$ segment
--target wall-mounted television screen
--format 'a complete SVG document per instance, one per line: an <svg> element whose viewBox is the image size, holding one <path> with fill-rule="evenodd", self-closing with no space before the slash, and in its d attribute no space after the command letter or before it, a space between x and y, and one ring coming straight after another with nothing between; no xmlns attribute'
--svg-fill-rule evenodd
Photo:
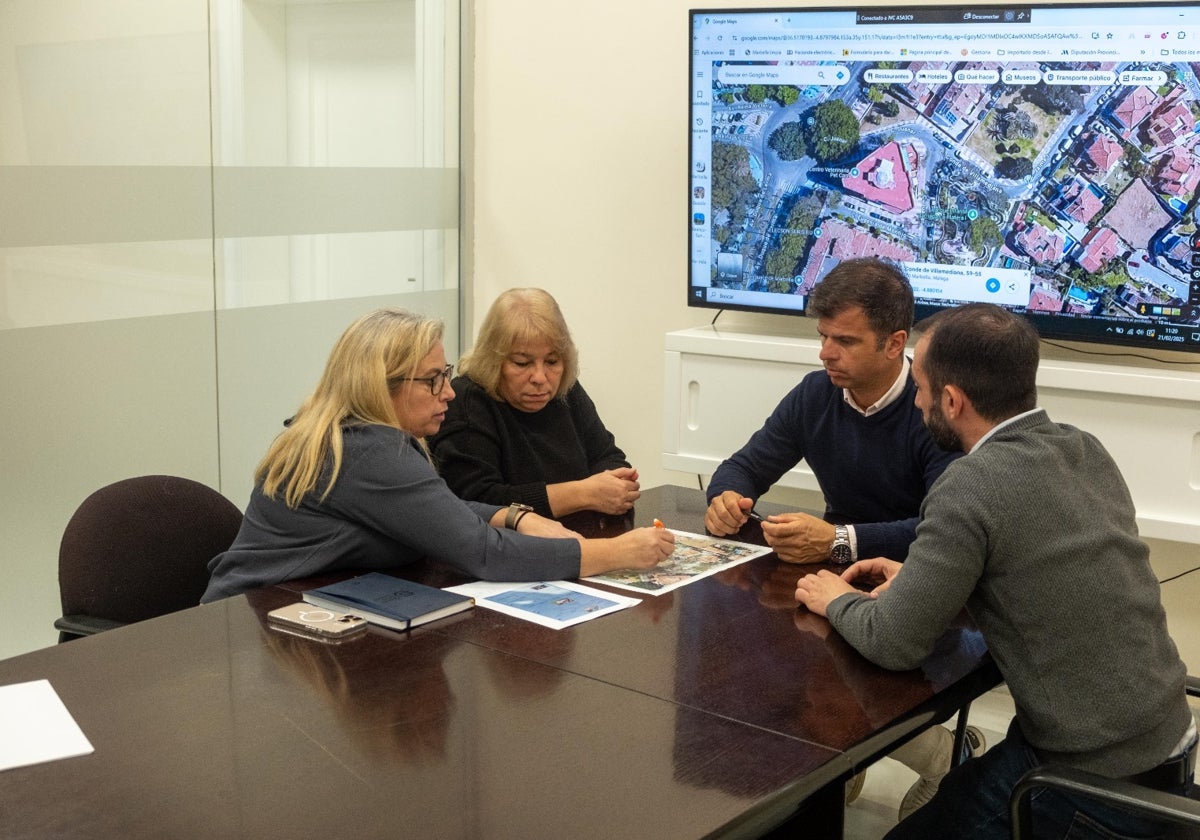
<svg viewBox="0 0 1200 840"><path fill-rule="evenodd" d="M1200 351L1200 233L1197 228L1197 191L1200 175L1200 4L1112 4L721 9L690 10L689 305L802 315L808 293L838 261L875 255L900 263L913 284L919 317L965 301L989 301L1026 313L1045 337Z"/></svg>

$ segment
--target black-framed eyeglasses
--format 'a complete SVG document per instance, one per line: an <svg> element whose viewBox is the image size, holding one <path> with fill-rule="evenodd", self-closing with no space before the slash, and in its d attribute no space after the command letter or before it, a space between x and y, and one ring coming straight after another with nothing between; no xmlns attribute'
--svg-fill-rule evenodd
<svg viewBox="0 0 1200 840"><path fill-rule="evenodd" d="M444 369L433 375L428 377L400 377L398 381L404 381L421 382L427 384L432 395L436 397L441 393L447 381L453 374L454 368L454 364L448 364Z"/></svg>

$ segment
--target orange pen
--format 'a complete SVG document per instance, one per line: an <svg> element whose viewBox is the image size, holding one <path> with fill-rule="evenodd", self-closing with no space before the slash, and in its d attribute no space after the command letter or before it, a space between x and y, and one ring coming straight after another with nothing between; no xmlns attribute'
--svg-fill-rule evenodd
<svg viewBox="0 0 1200 840"><path fill-rule="evenodd" d="M665 528L665 525L660 519L656 518L653 521L653 526L656 528Z"/></svg>

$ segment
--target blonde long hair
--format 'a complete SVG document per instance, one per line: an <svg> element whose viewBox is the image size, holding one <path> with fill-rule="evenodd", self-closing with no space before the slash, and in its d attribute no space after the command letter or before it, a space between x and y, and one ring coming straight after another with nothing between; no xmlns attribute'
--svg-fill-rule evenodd
<svg viewBox="0 0 1200 840"><path fill-rule="evenodd" d="M323 373L312 394L305 400L286 429L276 437L254 473L266 496L273 499L282 489L287 506L296 508L306 494L315 491L324 467L332 455L329 477L319 499L325 500L339 475L343 454L342 425L348 421L399 427L391 397L404 378L414 376L421 360L443 339L443 322L398 308L382 308L352 322L333 347Z"/></svg>
<svg viewBox="0 0 1200 840"><path fill-rule="evenodd" d="M513 288L504 292L494 301L484 318L474 348L459 360L459 371L481 386L494 400L503 401L499 389L502 366L516 342L523 339L544 340L561 356L563 371L556 396L563 397L576 382L578 374L578 352L558 304L548 292L539 288Z"/></svg>

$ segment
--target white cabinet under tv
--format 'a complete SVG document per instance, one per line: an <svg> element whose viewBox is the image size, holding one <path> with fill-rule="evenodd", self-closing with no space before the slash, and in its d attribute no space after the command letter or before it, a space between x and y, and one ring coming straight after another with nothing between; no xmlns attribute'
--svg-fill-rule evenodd
<svg viewBox="0 0 1200 840"><path fill-rule="evenodd" d="M1052 359L1043 359L1038 376L1039 402L1055 421L1074 424L1096 435L1115 458L1132 492L1143 536L1200 543L1200 372ZM816 339L744 332L710 326L677 331L666 334L663 467L709 477L719 463L758 429L784 394L809 372L821 367ZM817 491L813 475L803 462L781 479L785 486Z"/></svg>

